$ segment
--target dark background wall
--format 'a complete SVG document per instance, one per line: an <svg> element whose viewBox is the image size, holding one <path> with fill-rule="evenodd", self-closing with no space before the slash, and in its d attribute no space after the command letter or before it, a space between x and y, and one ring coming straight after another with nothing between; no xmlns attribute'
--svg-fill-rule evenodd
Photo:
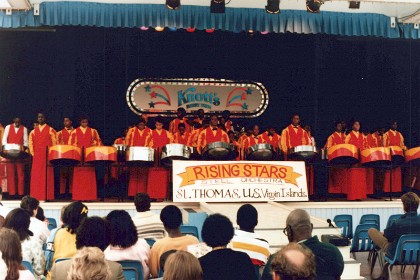
<svg viewBox="0 0 420 280"><path fill-rule="evenodd" d="M7 125L14 116L21 116L25 125L31 127L36 118L36 112L41 109L47 113L49 123L58 130L62 128L62 117L69 116L76 118L82 114L88 114L91 119L91 125L97 128L105 143L110 144L127 125L135 121L136 117L127 106L125 99L126 90L133 80L140 77L208 77L260 81L268 88L270 99L267 111L257 119L240 121L244 124L260 123L262 127L272 124L280 130L288 124L292 112L299 112L304 122L312 125L318 143L323 145L327 136L332 132L333 121L342 119L348 121L354 117L360 119L364 126L372 130L380 126L387 126L391 119L396 118L409 146L419 146L420 118L420 41L371 38L348 38L319 35L273 34L268 35L220 32L209 34L202 31L188 33L184 31L170 32L141 31L137 29L115 29L75 27L57 28L55 32L0 32L0 122Z"/></svg>

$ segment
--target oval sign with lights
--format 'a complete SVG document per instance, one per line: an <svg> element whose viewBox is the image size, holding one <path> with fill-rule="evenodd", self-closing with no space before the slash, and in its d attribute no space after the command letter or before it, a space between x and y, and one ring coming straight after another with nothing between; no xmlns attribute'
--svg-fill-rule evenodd
<svg viewBox="0 0 420 280"><path fill-rule="evenodd" d="M260 82L246 81L236 81L220 79L201 78L179 79L137 79L131 83L127 91L126 98L128 105L133 112L139 115L144 114L153 115L176 116L176 112L178 108L184 108L190 116L197 109L202 109L207 113L220 113L226 110L230 110L232 118L251 118L259 116L267 109L269 99L267 89Z"/></svg>

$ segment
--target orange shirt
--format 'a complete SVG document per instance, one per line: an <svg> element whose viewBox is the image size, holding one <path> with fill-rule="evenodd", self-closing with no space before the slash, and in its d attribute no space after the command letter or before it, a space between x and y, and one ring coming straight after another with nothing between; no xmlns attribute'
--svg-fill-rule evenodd
<svg viewBox="0 0 420 280"><path fill-rule="evenodd" d="M189 132L191 131L191 127L188 123L188 119L185 117L182 119L177 118L171 121L169 125L169 132L173 134L174 134L180 130L178 130L178 126L180 123L184 123L185 125L185 130Z"/></svg>
<svg viewBox="0 0 420 280"><path fill-rule="evenodd" d="M278 149L280 146L281 145L280 140L280 135L279 135L276 133L275 133L271 136L269 136L267 131L263 133L262 136L264 143L267 143L272 145L274 149Z"/></svg>
<svg viewBox="0 0 420 280"><path fill-rule="evenodd" d="M192 140L191 138L192 134L188 132L185 132L182 136L179 131L174 134L173 141L175 143L181 144L189 146L191 146L191 142Z"/></svg>
<svg viewBox="0 0 420 280"><path fill-rule="evenodd" d="M151 130L147 127L143 130L138 129L137 127L132 127L127 133L125 140L125 144L128 146L142 146L151 147Z"/></svg>
<svg viewBox="0 0 420 280"><path fill-rule="evenodd" d="M229 138L226 132L219 128L215 128L214 131L212 127L209 127L204 130L200 132L197 142L197 146L203 148L207 145L214 142L224 142L229 143Z"/></svg>
<svg viewBox="0 0 420 280"><path fill-rule="evenodd" d="M282 151L286 154L288 150L289 149L297 146L304 145L309 145L310 141L309 137L306 131L304 130L299 126L296 126L290 125L284 129L283 130L281 136L281 147Z"/></svg>
<svg viewBox="0 0 420 280"><path fill-rule="evenodd" d="M69 143L70 136L74 129L72 126L71 128L67 129L68 128L64 128L58 132L57 133L57 144L60 145L68 145Z"/></svg>
<svg viewBox="0 0 420 280"><path fill-rule="evenodd" d="M388 147L389 146L398 146L404 150L408 149L407 148L404 143L404 138L400 132L391 130L388 130L384 135L383 137L384 141L384 146Z"/></svg>
<svg viewBox="0 0 420 280"><path fill-rule="evenodd" d="M248 149L248 148L257 144L265 143L264 142L264 140L261 134L257 136L252 135L247 137L243 140L242 146L244 149Z"/></svg>
<svg viewBox="0 0 420 280"><path fill-rule="evenodd" d="M325 146L326 148L330 148L335 145L342 144L346 143L345 142L345 139L346 137L344 133L340 132L334 132L334 133L330 135L327 139L327 142Z"/></svg>
<svg viewBox="0 0 420 280"><path fill-rule="evenodd" d="M362 150L368 147L366 137L360 132L352 131L346 136L345 143L347 144L351 144L356 146L357 148Z"/></svg>

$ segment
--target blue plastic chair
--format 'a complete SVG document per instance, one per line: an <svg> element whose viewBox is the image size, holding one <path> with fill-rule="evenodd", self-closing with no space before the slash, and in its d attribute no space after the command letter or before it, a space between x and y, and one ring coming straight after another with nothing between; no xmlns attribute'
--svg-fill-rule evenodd
<svg viewBox="0 0 420 280"><path fill-rule="evenodd" d="M366 214L361 216L360 223L358 224L371 224L373 223L378 225L378 228L380 228L380 216L376 214Z"/></svg>
<svg viewBox="0 0 420 280"><path fill-rule="evenodd" d="M180 230L183 235L192 235L196 237L197 239L199 238L198 231L197 227L195 226L185 225L181 225Z"/></svg>
<svg viewBox="0 0 420 280"><path fill-rule="evenodd" d="M53 218L47 218L48 222L49 222L48 227L48 228L50 231L55 228L57 228L57 223L55 219Z"/></svg>
<svg viewBox="0 0 420 280"><path fill-rule="evenodd" d="M356 259L355 254L357 252L370 252L374 249L374 244L368 235L368 231L370 228L374 228L378 230L379 230L379 226L378 225L373 223L372 224L366 223L368 224L361 224L357 226L353 237L350 251L353 255L354 259Z"/></svg>
<svg viewBox="0 0 420 280"><path fill-rule="evenodd" d="M145 240L148 244L150 247L151 248L154 244L156 241L157 240L146 238L145 239Z"/></svg>
<svg viewBox="0 0 420 280"><path fill-rule="evenodd" d="M55 260L54 263L56 263L67 260L72 259L70 258L59 258Z"/></svg>
<svg viewBox="0 0 420 280"><path fill-rule="evenodd" d="M33 267L31 263L27 261L22 261L22 265L34 275L34 271Z"/></svg>
<svg viewBox="0 0 420 280"><path fill-rule="evenodd" d="M396 249L394 258L389 258L386 254L384 258L386 263L385 264L383 270L387 270L388 275L389 279L392 279L391 271L392 267L398 265L402 265L403 267L401 271L403 273L406 265L415 265L415 269L413 279L417 279L418 272L420 259L420 234L411 234L407 235L402 235L399 240Z"/></svg>
<svg viewBox="0 0 420 280"><path fill-rule="evenodd" d="M346 214L339 214L341 215L336 215L333 220L337 227L343 228L342 229L342 233L343 237L347 237L351 239L353 236L353 220L352 215Z"/></svg>
<svg viewBox="0 0 420 280"><path fill-rule="evenodd" d="M140 262L139 261L129 260L126 260L122 261L118 261L122 266L125 278L125 279L130 280L144 280L144 274L142 266Z"/></svg>
<svg viewBox="0 0 420 280"><path fill-rule="evenodd" d="M387 229L390 225L391 226L392 223L399 219L400 219L401 216L403 216L403 214L394 214L392 215L388 218L388 219L386 227Z"/></svg>

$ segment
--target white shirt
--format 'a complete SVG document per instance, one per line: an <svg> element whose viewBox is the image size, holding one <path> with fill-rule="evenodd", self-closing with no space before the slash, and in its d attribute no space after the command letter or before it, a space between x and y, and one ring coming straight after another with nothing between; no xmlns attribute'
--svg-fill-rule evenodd
<svg viewBox="0 0 420 280"><path fill-rule="evenodd" d="M46 243L47 240L50 234L50 231L48 230L48 226L43 222L34 217L30 217L31 221L30 223L29 230L33 232L34 236L34 237L38 237L40 239L41 243Z"/></svg>
<svg viewBox="0 0 420 280"><path fill-rule="evenodd" d="M165 237L165 232L163 224L160 219L160 216L150 211L146 211L144 212L138 212L132 219L137 230L138 236L140 238L160 239Z"/></svg>
<svg viewBox="0 0 420 280"><path fill-rule="evenodd" d="M4 145L8 144L7 142L8 134L9 136L10 127L13 126L14 129L16 133L17 133L20 127L15 127L14 125L7 125L5 128L2 141L2 145ZM23 137L23 146L28 147L28 132L26 127L22 127L24 128Z"/></svg>

